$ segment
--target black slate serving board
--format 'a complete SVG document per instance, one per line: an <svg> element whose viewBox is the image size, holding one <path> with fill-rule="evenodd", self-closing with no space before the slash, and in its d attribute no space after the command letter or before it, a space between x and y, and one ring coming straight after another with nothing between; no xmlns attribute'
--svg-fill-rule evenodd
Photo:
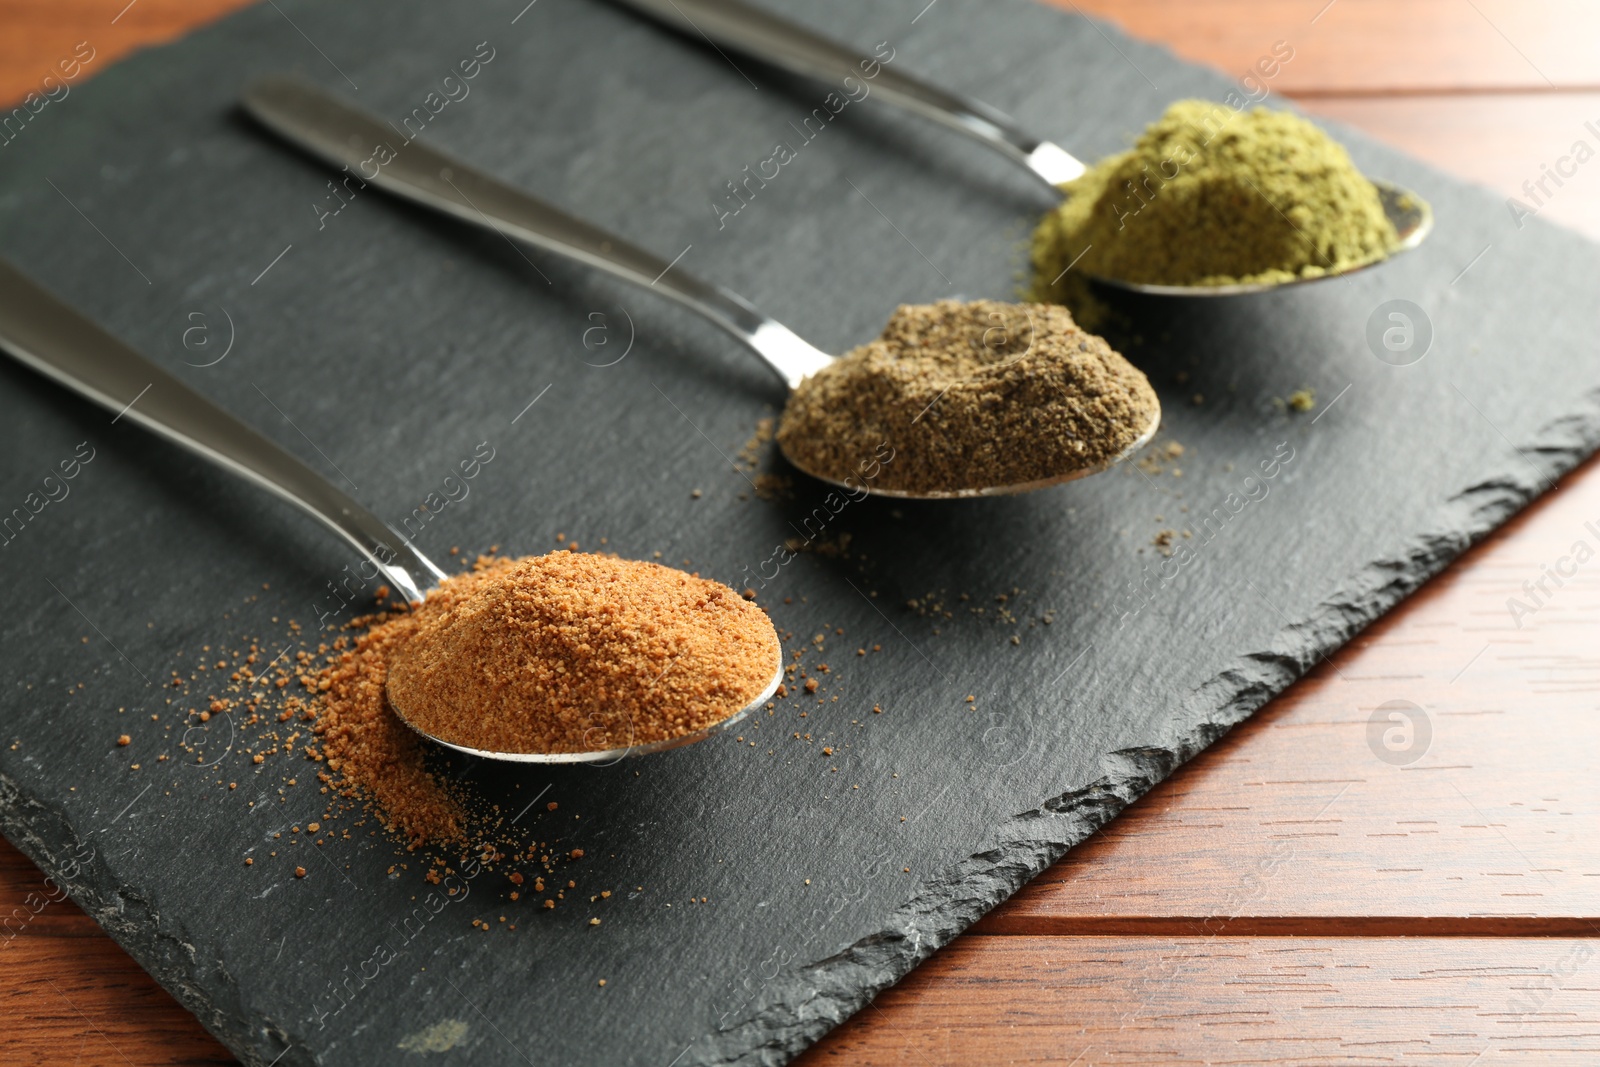
<svg viewBox="0 0 1600 1067"><path fill-rule="evenodd" d="M84 441L94 458L0 547L6 609L0 621L0 826L246 1063L777 1063L847 1016L1537 494L1600 442L1594 245L1534 219L1519 229L1502 202L1346 130L1339 133L1366 171L1417 188L1436 208L1438 231L1419 253L1349 279L1247 300L1121 303L1135 326L1112 337L1163 391L1166 439L1187 449L1163 474L1132 468L1028 497L936 506L837 501L803 479L791 500L758 502L728 460L781 395L755 360L687 313L586 271L431 218L365 190L334 214L328 173L257 132L231 105L249 76L295 68L400 122L462 61L490 54L464 96L430 115L425 137L738 290L821 346L840 351L873 335L896 302L1013 294L1026 231L1049 197L976 146L869 101L850 104L735 216L718 219L725 183L787 141L828 90L710 50L593 0L450 4L278 0L107 70L36 114L0 152L0 252L398 523L484 440L495 450L465 499L436 514L417 539L425 551L545 551L557 533L630 556L680 561L737 586L755 585L794 647L826 631L824 704L785 704L757 730L607 769L451 770L509 806L540 794L529 832L588 854L570 869L580 888L554 912L507 899L504 874L482 872L418 931L400 926L427 888L382 838L288 847L271 835L318 816L323 798L282 784L282 764L255 767L216 722L197 735L204 766L154 759L174 748L162 680L243 634L282 638L288 617L313 625L348 554L309 520L7 362L0 364L0 512L22 506ZM1087 158L1116 149L1174 98L1237 91L1228 81L1094 23L1024 2L812 0L794 16L1003 108ZM1420 307L1432 339L1380 360L1367 336L1395 299ZM849 552L768 563L800 529ZM1160 528L1195 530L1182 563L1167 563L1149 545ZM1308 385L1323 401L1315 413L1289 416L1272 400Z"/></svg>

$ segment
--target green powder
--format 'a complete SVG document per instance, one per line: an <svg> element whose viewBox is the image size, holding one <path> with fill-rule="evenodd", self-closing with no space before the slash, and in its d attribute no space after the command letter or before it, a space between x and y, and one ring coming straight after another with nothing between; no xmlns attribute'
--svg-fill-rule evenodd
<svg viewBox="0 0 1600 1067"><path fill-rule="evenodd" d="M1287 281L1343 271L1384 258L1398 244L1397 232L1384 214L1376 188L1356 168L1344 148L1311 123L1292 114L1259 108L1245 112L1207 101L1190 100L1173 103L1159 121L1148 127L1131 150L1106 158L1063 187L1068 199L1041 222L1032 239L1033 299L1069 303L1084 291L1079 276L1092 275L1145 284L1201 286Z"/></svg>

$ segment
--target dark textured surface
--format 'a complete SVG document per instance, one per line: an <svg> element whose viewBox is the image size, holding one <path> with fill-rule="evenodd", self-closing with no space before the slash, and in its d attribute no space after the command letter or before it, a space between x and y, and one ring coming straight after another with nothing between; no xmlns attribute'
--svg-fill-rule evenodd
<svg viewBox="0 0 1600 1067"><path fill-rule="evenodd" d="M379 839L291 849L270 836L320 815L322 799L303 788L274 803L284 770L229 751L212 770L161 762L162 677L244 633L280 640L288 617L312 623L325 585L349 559L311 522L12 366L0 365L0 511L10 513L86 438L96 458L0 551L5 729L0 785L5 834L71 885L74 897L249 1063L396 1062L403 1038L452 1019L466 1027L446 1061L644 1063L779 1062L897 977L1528 499L1600 440L1593 245L1533 221L1519 231L1496 199L1347 134L1364 169L1422 190L1440 223L1425 249L1378 271L1273 297L1182 306L1128 303L1138 337L1114 337L1161 389L1184 476L1125 470L1031 497L946 506L849 504L823 535L853 534L850 560L802 554L761 591L781 629L829 633L829 704L783 708L759 730L613 769L483 774L479 786L518 805L547 786L561 811L528 816L538 837L585 849L576 901L547 914L487 872L412 939L394 931L426 888ZM709 52L598 4L542 0L511 24L522 5L269 5L102 74L0 151L0 252L398 522L484 439L497 449L469 496L427 525L420 547L543 551L557 531L637 557L657 551L741 587L824 500L807 486L790 502L758 503L727 463L777 392L753 359L686 314L585 272L434 221L367 192L317 229L326 174L255 133L229 107L248 75L294 66L398 120L483 40L496 58L429 126L438 142L672 257L739 290L825 348L870 337L896 301L1010 294L1021 240L1043 201L1028 181L964 142L871 104L852 104L721 232L709 202L826 94ZM986 98L1088 157L1113 149L1175 96L1226 93L1224 81L1084 22L1025 4L963 3L858 4L805 4L814 23ZM1395 297L1416 301L1433 319L1433 350L1413 367L1379 363L1364 340L1372 310ZM1156 530L1194 528L1194 557L1125 620ZM235 348L217 365L177 342L187 311L222 307L236 324ZM1208 539L1199 524L1283 441L1295 457ZM596 310L638 337L620 364L582 346ZM1283 416L1270 399L1306 385L1336 404L1321 415ZM939 590L956 617L933 621L905 604ZM400 954L368 980L360 972L381 942ZM996 622L994 596L1013 592L1019 626ZM504 914L519 928L483 934L467 923ZM335 1015L332 987L352 977L353 999Z"/></svg>

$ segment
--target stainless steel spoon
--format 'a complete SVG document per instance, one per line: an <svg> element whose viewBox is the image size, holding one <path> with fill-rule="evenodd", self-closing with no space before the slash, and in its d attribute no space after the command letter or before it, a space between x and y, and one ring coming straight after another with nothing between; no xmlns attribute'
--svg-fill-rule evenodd
<svg viewBox="0 0 1600 1067"><path fill-rule="evenodd" d="M271 131L323 161L352 170L365 183L463 221L573 259L673 299L704 316L760 356L791 390L836 358L811 345L730 290L699 279L660 258L427 145L412 141L395 150L396 131L390 124L309 83L290 77L268 77L248 85L242 97L245 109ZM1031 491L1097 473L1135 453L1153 437L1159 424L1159 409L1134 443L1106 464L1071 470L1055 477L1020 484L924 493L868 488L872 494L913 499L943 499L1010 494ZM843 484L795 463L801 470L831 484Z"/></svg>
<svg viewBox="0 0 1600 1067"><path fill-rule="evenodd" d="M1030 136L1008 115L988 105L926 83L768 11L741 0L615 0L687 35L729 47L794 74L835 84L846 78L862 80L866 63L878 68L871 81L873 91L892 103L961 132L1027 169L1059 194L1059 186L1084 174L1086 165L1054 143ZM1316 277L1220 286L1179 286L1136 283L1092 274L1096 281L1127 290L1155 295L1209 297L1254 293L1346 275L1372 267L1421 244L1431 230L1434 216L1427 202L1400 186L1374 180L1384 210L1400 239L1387 257Z"/></svg>
<svg viewBox="0 0 1600 1067"><path fill-rule="evenodd" d="M409 601L418 601L446 575L402 535L292 455L114 337L31 280L6 261L0 259L0 348L28 367L116 414L116 421L124 418L279 496L310 514L360 552ZM771 698L783 676L781 645L773 633L779 652L772 679L760 696L736 714L703 731L658 743L579 753L529 754L475 750L424 734L443 746L490 759L544 763L601 762L686 745L730 727Z"/></svg>

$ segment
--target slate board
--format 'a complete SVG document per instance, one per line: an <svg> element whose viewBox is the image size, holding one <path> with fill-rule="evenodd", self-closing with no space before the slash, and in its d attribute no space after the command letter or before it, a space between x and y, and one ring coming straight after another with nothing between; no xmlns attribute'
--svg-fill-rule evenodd
<svg viewBox="0 0 1600 1067"><path fill-rule="evenodd" d="M824 540L851 533L850 559L802 553L761 590L780 629L831 633L829 700L801 720L790 704L752 733L605 769L458 771L509 805L548 787L562 811L528 816L537 833L586 850L577 902L546 914L488 873L414 938L397 933L423 884L387 876L394 845L363 838L326 845L297 881L282 859L241 866L323 805L305 788L273 805L282 772L227 749L216 769L157 762L163 677L242 634L282 635L272 616L312 622L326 585L352 559L310 521L8 363L0 364L0 507L9 512L86 438L96 458L4 548L2 828L246 1063L407 1063L397 1043L438 1023L462 1022L444 1063L779 1063L843 1019L1536 495L1600 441L1594 245L1535 219L1519 230L1500 201L1348 131L1338 131L1367 172L1416 187L1436 208L1438 231L1420 252L1351 279L1249 300L1124 303L1139 328L1114 338L1160 387L1184 476L1118 472L1029 497L933 506L856 502L829 520ZM50 287L399 522L482 440L497 450L467 499L439 514L418 539L423 550L545 551L557 532L637 558L660 552L741 587L826 498L811 484L786 503L757 503L727 461L780 396L763 368L714 330L659 300L365 193L318 226L327 173L255 131L230 105L247 77L293 67L399 121L484 41L495 58L428 126L428 138L733 287L818 344L840 351L873 335L896 302L1012 294L1028 226L1049 198L975 145L870 102L853 104L720 231L712 199L823 100L824 90L717 53L592 0L433 4L279 0L96 74L0 150L0 250ZM1113 150L1175 97L1226 94L1229 82L1093 23L1017 0L918 1L812 0L794 15L862 46L891 41L897 65L978 95L1088 158ZM1423 307L1434 337L1421 362L1393 367L1368 349L1368 319L1392 298ZM1164 578L1150 537L1222 508L1216 530ZM227 359L178 342L193 310L233 322ZM1257 501L1228 505L1281 443L1293 451ZM620 363L584 338L597 311L633 348ZM1285 416L1271 399L1314 386L1318 415ZM906 604L940 589L956 616L934 622ZM994 621L994 595L1016 590L1017 627ZM517 934L471 928L506 913ZM399 958L368 976L383 943Z"/></svg>

